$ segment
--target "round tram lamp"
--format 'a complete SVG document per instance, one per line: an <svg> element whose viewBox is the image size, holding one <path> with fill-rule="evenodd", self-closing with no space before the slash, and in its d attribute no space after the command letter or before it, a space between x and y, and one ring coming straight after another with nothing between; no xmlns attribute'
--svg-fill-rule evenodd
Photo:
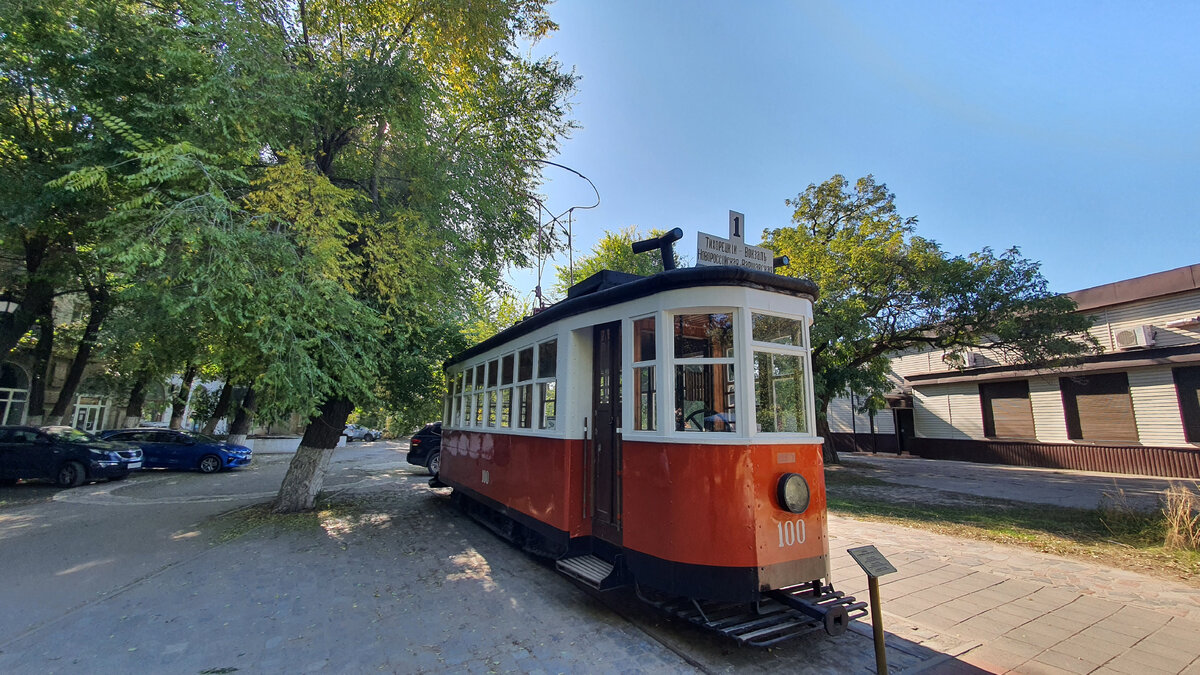
<svg viewBox="0 0 1200 675"><path fill-rule="evenodd" d="M781 508L794 513L802 513L808 508L810 500L810 492L808 484L800 474L788 473L781 477L778 486L778 501Z"/></svg>

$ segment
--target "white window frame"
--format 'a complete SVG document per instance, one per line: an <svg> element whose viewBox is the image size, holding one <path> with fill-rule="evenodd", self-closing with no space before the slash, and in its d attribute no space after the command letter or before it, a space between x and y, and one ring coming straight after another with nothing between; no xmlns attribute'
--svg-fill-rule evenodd
<svg viewBox="0 0 1200 675"><path fill-rule="evenodd" d="M755 421L747 429L750 436L763 437L772 439L791 437L811 439L816 437L815 414L815 404L810 342L810 331L811 321L808 316L791 314L748 307L744 330L746 349L745 385L751 393L748 409L752 412L751 419ZM754 386L754 352L772 353L791 356L801 356L805 370L804 379L806 402L807 433L786 432L761 432L757 430L757 399ZM800 322L803 344L799 346L757 341L753 339L753 314L783 318Z"/></svg>

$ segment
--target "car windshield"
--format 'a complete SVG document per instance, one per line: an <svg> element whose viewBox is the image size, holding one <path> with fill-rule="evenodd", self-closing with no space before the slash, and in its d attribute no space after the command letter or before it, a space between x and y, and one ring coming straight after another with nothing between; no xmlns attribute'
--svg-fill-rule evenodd
<svg viewBox="0 0 1200 675"><path fill-rule="evenodd" d="M84 431L72 427L62 426L53 426L51 427L43 427L42 431L53 437L70 442L85 442L98 440L96 436Z"/></svg>

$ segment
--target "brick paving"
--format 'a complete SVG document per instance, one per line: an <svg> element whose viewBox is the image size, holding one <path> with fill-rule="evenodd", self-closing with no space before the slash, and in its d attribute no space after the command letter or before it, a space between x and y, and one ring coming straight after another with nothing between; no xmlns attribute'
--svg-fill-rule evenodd
<svg viewBox="0 0 1200 675"><path fill-rule="evenodd" d="M923 629L926 635L961 639L961 649L923 663L909 672L970 672L975 669L993 673L1200 673L1200 589L1094 563L1082 562L993 543L959 539L920 530L833 516L829 518L835 582L841 591L866 598L866 578L845 549L873 543L899 570L879 579L886 629L900 636ZM921 637L908 637L920 645Z"/></svg>

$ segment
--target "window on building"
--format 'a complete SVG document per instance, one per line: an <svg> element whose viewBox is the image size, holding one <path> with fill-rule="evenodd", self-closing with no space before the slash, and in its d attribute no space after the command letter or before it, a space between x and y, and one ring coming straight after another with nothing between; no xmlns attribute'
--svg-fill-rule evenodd
<svg viewBox="0 0 1200 675"><path fill-rule="evenodd" d="M732 313L713 313L709 314L680 314L673 317L673 328L675 367L675 427L677 431L701 432L706 431L733 432L735 423L734 344L734 323Z"/></svg>
<svg viewBox="0 0 1200 675"><path fill-rule="evenodd" d="M802 319L753 313L751 317L751 328L753 356L756 429L758 433L810 433L807 391L808 376L806 371L808 360Z"/></svg>
<svg viewBox="0 0 1200 675"><path fill-rule="evenodd" d="M1020 381L981 383L979 389L983 417L984 435L989 438L1035 438L1035 433L1028 381Z"/></svg>
<svg viewBox="0 0 1200 675"><path fill-rule="evenodd" d="M656 351L655 338L655 317L636 319L633 323L634 340L633 345L634 407L634 430L656 430L656 395L655 364Z"/></svg>
<svg viewBox="0 0 1200 675"><path fill-rule="evenodd" d="M1070 439L1102 442L1136 442L1138 437L1126 373L1111 373L1059 378L1068 433Z"/></svg>
<svg viewBox="0 0 1200 675"><path fill-rule="evenodd" d="M556 424L556 388L557 344L556 340L551 340L538 345L537 366L537 383L540 403L539 410L539 428L546 429L554 429Z"/></svg>
<svg viewBox="0 0 1200 675"><path fill-rule="evenodd" d="M1178 397L1180 413L1187 441L1193 443L1200 443L1200 366L1173 368L1173 373Z"/></svg>

